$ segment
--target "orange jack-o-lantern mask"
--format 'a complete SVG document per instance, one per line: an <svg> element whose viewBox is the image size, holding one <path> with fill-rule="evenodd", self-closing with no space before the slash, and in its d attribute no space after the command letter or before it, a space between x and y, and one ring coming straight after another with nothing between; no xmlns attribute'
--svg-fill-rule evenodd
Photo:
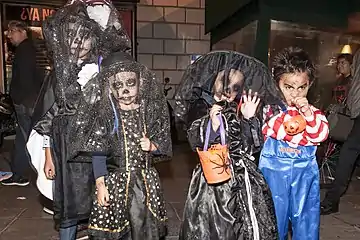
<svg viewBox="0 0 360 240"><path fill-rule="evenodd" d="M306 127L306 122L303 116L299 115L293 117L289 120L283 123L283 124L285 131L288 135L295 135L300 133L304 131Z"/></svg>

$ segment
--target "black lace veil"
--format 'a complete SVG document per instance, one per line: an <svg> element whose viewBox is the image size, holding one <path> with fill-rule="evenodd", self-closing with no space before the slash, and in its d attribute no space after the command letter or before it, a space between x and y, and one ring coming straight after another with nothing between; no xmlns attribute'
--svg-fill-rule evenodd
<svg viewBox="0 0 360 240"><path fill-rule="evenodd" d="M82 102L79 106L79 113L74 123L74 136L84 136L80 146L72 146L74 153L81 151L110 155L111 149L115 148L119 151L127 146L110 146L111 144L106 141L111 135L118 134L119 143L123 145L125 141L124 136L128 130L123 128L123 121L127 121L126 117L129 113L135 111L125 110L119 107L119 102L135 102L138 106L139 115L135 116L138 120L137 127L139 131L144 133L150 140L157 144L158 149L161 154L170 156L172 152L172 146L171 142L169 116L167 104L162 88L156 79L154 73L145 66L133 60L131 56L123 52L117 52L102 61L100 74L84 86L84 98ZM87 124L76 125L75 122L79 123L84 122Z"/></svg>
<svg viewBox="0 0 360 240"><path fill-rule="evenodd" d="M262 101L262 105L267 105L280 104L282 98L277 88L276 83L272 80L271 75L267 67L260 61L252 57L233 51L213 51L197 59L193 64L189 65L182 78L181 83L175 95L175 114L178 121L189 124L194 120L207 114L208 110L214 102L215 89L214 85L216 80L220 77L220 85L224 94L235 90L238 94L234 101L238 102L244 89L246 91L250 90L257 92ZM235 86L229 81L229 75L235 70L239 70L243 76L242 84ZM219 74L222 71L221 77ZM217 91L220 89L217 86ZM261 119L261 114L258 115Z"/></svg>
<svg viewBox="0 0 360 240"><path fill-rule="evenodd" d="M58 10L51 16L46 19L43 24L43 33L46 40L48 51L52 53L54 66L57 82L55 92L55 96L66 99L65 90L76 81L77 75L83 64L90 63L97 63L100 56L105 57L113 51L121 50L126 51L130 49L130 40L125 31L118 12L111 3L106 3L101 5L97 2L89 1L74 0ZM99 12L100 17L106 17L108 12L108 20L106 25L99 24L99 16L95 16L94 7L102 7L106 10Z"/></svg>

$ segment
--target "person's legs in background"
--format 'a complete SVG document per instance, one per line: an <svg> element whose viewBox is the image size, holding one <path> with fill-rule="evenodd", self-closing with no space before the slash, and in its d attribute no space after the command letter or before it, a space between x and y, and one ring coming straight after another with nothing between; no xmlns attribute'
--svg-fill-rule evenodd
<svg viewBox="0 0 360 240"><path fill-rule="evenodd" d="M19 105L14 105L17 119L16 137L12 154L11 169L14 175L10 178L1 182L4 185L9 185L26 186L29 184L29 180L24 177L26 171L30 166L30 161L29 156L26 149L26 143L30 132L31 122L30 111L25 106Z"/></svg>
<svg viewBox="0 0 360 240"><path fill-rule="evenodd" d="M341 195L346 191L351 175L353 171L354 165L360 153L360 118L355 119L353 129L349 135L347 140L343 145L340 152L340 156L336 167L335 178L330 189L328 190L324 199L321 204L321 214L325 215L333 213L338 212L338 209Z"/></svg>

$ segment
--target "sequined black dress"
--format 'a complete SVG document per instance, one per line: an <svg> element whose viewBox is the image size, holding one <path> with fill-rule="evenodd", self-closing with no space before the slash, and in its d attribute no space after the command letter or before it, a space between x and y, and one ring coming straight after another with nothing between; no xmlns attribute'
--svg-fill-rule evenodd
<svg viewBox="0 0 360 240"><path fill-rule="evenodd" d="M230 157L234 171L230 181L217 185L208 185L205 179L200 164L194 169L184 210L183 222L180 233L180 240L230 240L257 239L253 236L258 232L259 239L264 240L268 240L277 239L276 221L273 203L271 197L271 193L265 181L263 176L258 169L252 157L244 152L254 152L259 150L261 139L261 126L259 121L255 117L249 120L239 119L235 113L235 108L229 107L222 113L227 123L227 139ZM193 122L188 131L189 142L193 149L197 147L202 148L205 130L209 119L207 116ZM217 137L213 143L220 143Z"/></svg>
<svg viewBox="0 0 360 240"><path fill-rule="evenodd" d="M99 206L96 199L94 199L90 220L89 231L93 239L126 239L133 240L137 239L152 240L157 240L166 235L166 215L165 204L158 174L156 170L153 166L154 160L151 153L144 152L140 146L140 139L146 128L143 117L139 108L135 110L123 111L119 112L121 124L121 128L107 139L98 140L103 142L105 146L110 146L112 157L107 160L107 164L109 173L106 177L105 183L108 189L110 196L110 206L106 208ZM159 137L152 140L159 145L164 144ZM152 132L157 131L156 135L161 135L163 129L154 129L153 127Z"/></svg>

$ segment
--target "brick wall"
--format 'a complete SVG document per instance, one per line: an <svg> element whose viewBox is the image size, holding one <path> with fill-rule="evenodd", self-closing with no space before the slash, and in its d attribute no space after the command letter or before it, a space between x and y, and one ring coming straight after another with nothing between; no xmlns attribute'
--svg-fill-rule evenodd
<svg viewBox="0 0 360 240"><path fill-rule="evenodd" d="M204 23L205 19L204 14L205 0L140 0L137 11L137 39L138 61L146 65L155 71L160 81L167 77L171 78L169 86L173 88L167 98L172 99L176 88L186 67L190 64L190 56L193 55L207 53L210 49L210 37L204 34Z"/></svg>

